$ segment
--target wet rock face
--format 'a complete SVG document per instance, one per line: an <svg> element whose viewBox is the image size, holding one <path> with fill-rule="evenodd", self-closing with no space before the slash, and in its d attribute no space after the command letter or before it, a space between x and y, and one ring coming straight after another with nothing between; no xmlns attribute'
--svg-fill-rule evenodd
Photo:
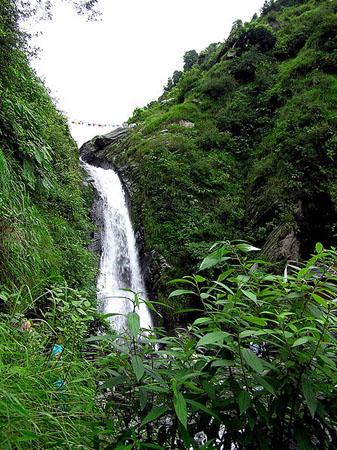
<svg viewBox="0 0 337 450"><path fill-rule="evenodd" d="M106 157L106 147L116 143L126 136L128 132L128 128L118 128L105 135L97 136L83 145L79 150L79 153L82 160L92 165L103 168L108 169L113 167L113 165Z"/></svg>
<svg viewBox="0 0 337 450"><path fill-rule="evenodd" d="M95 253L100 256L102 251L102 239L104 227L103 212L103 203L101 199L98 195L96 191L95 193L94 199L91 211L91 220L95 225L95 229L91 236L91 241L88 248Z"/></svg>
<svg viewBox="0 0 337 450"><path fill-rule="evenodd" d="M142 270L144 275L147 291L150 298L155 298L159 289L161 288L161 276L167 269L171 268L163 256L158 253L154 250L149 252L143 253L141 260Z"/></svg>
<svg viewBox="0 0 337 450"><path fill-rule="evenodd" d="M283 257L288 260L292 260L297 261L300 259L300 243L298 239L294 230L293 230L281 241L280 246L280 252Z"/></svg>

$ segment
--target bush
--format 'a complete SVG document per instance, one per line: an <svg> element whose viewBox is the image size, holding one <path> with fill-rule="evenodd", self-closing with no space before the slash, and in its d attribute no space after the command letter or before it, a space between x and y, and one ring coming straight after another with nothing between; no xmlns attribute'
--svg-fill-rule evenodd
<svg viewBox="0 0 337 450"><path fill-rule="evenodd" d="M330 448L337 436L336 351L336 308L337 276L335 268L336 249L324 250L321 244L316 244L316 254L306 263L300 266L288 263L282 275L271 274L268 263L248 256L255 248L243 242L234 244L219 243L202 263L200 269L213 271L213 281L209 281L200 274L175 281L183 287L173 292L170 297L190 297L200 316L185 330L177 330L177 336L169 337L159 329L148 332L139 328L139 319L136 311L127 315L130 331L120 335L111 334L91 339L111 353L101 359L101 392L111 389L105 398L109 420L105 431L118 449L125 445L143 448L196 448L207 441L205 448L240 448L249 449L274 448Z"/></svg>
<svg viewBox="0 0 337 450"><path fill-rule="evenodd" d="M244 49L250 46L255 46L258 50L262 52L266 52L270 50L274 47L276 42L276 38L271 30L264 26L259 25L251 28L246 31L240 35L238 42L238 47Z"/></svg>
<svg viewBox="0 0 337 450"><path fill-rule="evenodd" d="M216 99L228 93L232 92L235 85L233 78L227 73L219 74L221 76L210 76L202 83L201 88L201 92L210 97Z"/></svg>
<svg viewBox="0 0 337 450"><path fill-rule="evenodd" d="M5 303L6 313L0 313L0 375L1 379L0 394L0 433L1 449L59 448L69 449L80 448L93 448L94 436L99 428L95 418L102 414L95 403L95 368L85 357L83 350L83 341L96 310L82 293L60 285L43 293L39 298L32 297L31 293L27 287L17 290L6 291L1 288L0 295L1 301ZM51 350L58 336L62 337L62 360L56 361L51 357ZM44 304L44 312L37 317L38 307ZM31 318L28 324L27 315ZM60 382L64 383L61 388Z"/></svg>

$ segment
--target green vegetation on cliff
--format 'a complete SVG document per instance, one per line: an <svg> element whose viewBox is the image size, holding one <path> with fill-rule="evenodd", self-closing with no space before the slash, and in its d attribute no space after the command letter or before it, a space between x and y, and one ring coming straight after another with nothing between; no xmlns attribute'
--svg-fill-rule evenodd
<svg viewBox="0 0 337 450"><path fill-rule="evenodd" d="M127 167L127 175L133 182L133 215L136 228L143 232L145 252L155 250L165 257L172 270L167 272L169 277L193 270L207 247L221 237L228 239L243 237L261 246L266 257L276 261L288 258L308 257L318 239L328 245L336 243L337 175L336 167L337 159L336 109L337 91L337 2L328 0L266 2L261 16L245 24L237 20L225 44L211 44L195 61L192 52L185 54L185 69L183 74L175 73L161 98L142 109L137 109L130 120L135 126L126 142L111 147L108 152L117 167Z"/></svg>
<svg viewBox="0 0 337 450"><path fill-rule="evenodd" d="M86 249L90 231L88 212L90 205L90 191L83 186L83 174L78 162L77 146L70 135L66 120L56 109L46 89L29 66L26 54L22 51L23 39L17 28L15 11L7 0L0 0L0 7L0 146L0 255L1 285L9 287L13 285L19 287L24 284L40 293L54 282L65 282L72 287L79 287L84 290L93 287L95 267L93 257Z"/></svg>
<svg viewBox="0 0 337 450"><path fill-rule="evenodd" d="M95 385L92 365L82 358L83 341L96 314L95 297L95 276L97 265L95 257L86 249L92 226L89 220L89 210L92 199L91 189L83 185L84 175L79 164L77 147L70 134L65 118L57 110L46 89L29 66L25 38L18 29L18 11L15 3L30 7L29 3L0 0L0 380L0 448L5 449L44 448L77 448L78 442L83 442L82 448L90 448L92 442L89 437L93 424L88 427L88 420L93 414ZM58 336L62 336L64 348L62 364L52 361L51 349ZM63 394L57 386L61 379L66 384L71 400L65 410Z"/></svg>

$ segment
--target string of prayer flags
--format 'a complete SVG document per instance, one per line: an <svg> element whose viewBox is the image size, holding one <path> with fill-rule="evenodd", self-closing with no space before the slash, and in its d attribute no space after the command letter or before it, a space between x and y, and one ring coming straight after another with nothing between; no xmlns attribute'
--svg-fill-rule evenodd
<svg viewBox="0 0 337 450"><path fill-rule="evenodd" d="M89 122L80 120L80 121L71 120L70 122L73 124L80 125L96 127L108 127L113 128L120 127L120 125L118 124L105 123L93 122Z"/></svg>

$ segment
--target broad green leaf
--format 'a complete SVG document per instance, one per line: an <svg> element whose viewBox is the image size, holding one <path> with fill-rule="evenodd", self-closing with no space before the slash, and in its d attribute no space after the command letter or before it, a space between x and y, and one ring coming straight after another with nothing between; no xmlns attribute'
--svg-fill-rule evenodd
<svg viewBox="0 0 337 450"><path fill-rule="evenodd" d="M304 396L312 417L314 418L318 403L316 397L312 383L307 379L302 380L302 389Z"/></svg>
<svg viewBox="0 0 337 450"><path fill-rule="evenodd" d="M242 356L246 363L254 370L258 373L261 373L263 370L263 365L262 361L254 352L249 349L244 348L241 351Z"/></svg>
<svg viewBox="0 0 337 450"><path fill-rule="evenodd" d="M168 407L164 406L159 406L161 407L154 407L146 416L142 421L141 423L141 427L142 427L146 424L154 421L168 411Z"/></svg>
<svg viewBox="0 0 337 450"><path fill-rule="evenodd" d="M173 284L182 283L189 284L195 286L195 283L192 281L185 278L181 279L174 279L169 281L168 284Z"/></svg>
<svg viewBox="0 0 337 450"><path fill-rule="evenodd" d="M304 336L302 337L301 337L295 340L295 341L292 346L293 347L299 346L304 344L313 340L313 338L309 336Z"/></svg>
<svg viewBox="0 0 337 450"><path fill-rule="evenodd" d="M203 313L204 311L203 309L191 308L185 308L180 310L179 310L174 313L176 315L177 315L190 312L199 312Z"/></svg>
<svg viewBox="0 0 337 450"><path fill-rule="evenodd" d="M144 374L144 366L141 358L137 355L136 356L132 356L131 363L135 374L138 382L143 376Z"/></svg>
<svg viewBox="0 0 337 450"><path fill-rule="evenodd" d="M244 390L242 390L239 395L238 397L238 401L240 412L241 414L245 412L248 408L250 406L251 400L250 394L246 391Z"/></svg>
<svg viewBox="0 0 337 450"><path fill-rule="evenodd" d="M193 325L197 325L205 323L207 323L211 322L211 319L208 317L201 317L197 319L193 322Z"/></svg>
<svg viewBox="0 0 337 450"><path fill-rule="evenodd" d="M221 247L206 257L202 262L198 270L202 270L207 269L213 267L218 264L227 260L231 258L223 256L227 253L228 253L226 249L223 247Z"/></svg>
<svg viewBox="0 0 337 450"><path fill-rule="evenodd" d="M177 416L182 425L186 428L187 428L187 411L186 402L181 392L177 392L173 400L174 408Z"/></svg>
<svg viewBox="0 0 337 450"><path fill-rule="evenodd" d="M260 249L251 245L247 243L240 243L235 246L235 247L241 251L245 253L247 253L253 251L259 251Z"/></svg>
<svg viewBox="0 0 337 450"><path fill-rule="evenodd" d="M257 298L255 294L253 292L242 289L241 288L242 293L248 298L254 302L256 303L257 302Z"/></svg>
<svg viewBox="0 0 337 450"><path fill-rule="evenodd" d="M169 298L175 297L178 296L190 294L194 294L195 296L195 292L191 290L187 290L179 289L180 290L176 290L172 292L169 296Z"/></svg>
<svg viewBox="0 0 337 450"><path fill-rule="evenodd" d="M229 336L229 333L225 332L218 330L220 331L217 331L211 332L205 335L198 341L197 346L203 346L212 344L215 345L219 345L223 344L224 341L227 336Z"/></svg>
<svg viewBox="0 0 337 450"><path fill-rule="evenodd" d="M186 402L191 405L197 410L200 410L208 414L212 417L216 418L220 423L221 421L221 420L217 414L202 404L196 401L188 399L186 399Z"/></svg>
<svg viewBox="0 0 337 450"><path fill-rule="evenodd" d="M322 297L321 296L314 293L311 293L312 298L318 303L323 306L326 307L327 307L327 301Z"/></svg>
<svg viewBox="0 0 337 450"><path fill-rule="evenodd" d="M254 377L257 382L263 387L265 388L265 390L274 395L275 395L275 391L272 385L265 380L265 379L258 375L255 375Z"/></svg>
<svg viewBox="0 0 337 450"><path fill-rule="evenodd" d="M213 361L211 365L213 367L230 367L235 365L235 361L231 360L218 359L218 360Z"/></svg>
<svg viewBox="0 0 337 450"><path fill-rule="evenodd" d="M323 251L323 247L322 243L318 242L317 242L315 246L315 250L317 254L318 252L318 254L322 252Z"/></svg>
<svg viewBox="0 0 337 450"><path fill-rule="evenodd" d="M140 387L139 392L139 399L142 412L143 411L147 403L148 399L148 392L142 387Z"/></svg>
<svg viewBox="0 0 337 450"><path fill-rule="evenodd" d="M205 278L199 275L195 275L194 277L195 281L199 283L201 282L205 282L206 280Z"/></svg>
<svg viewBox="0 0 337 450"><path fill-rule="evenodd" d="M135 312L129 312L127 316L127 320L128 326L132 336L135 337L137 337L139 333L140 327L140 320L139 315Z"/></svg>
<svg viewBox="0 0 337 450"><path fill-rule="evenodd" d="M334 361L328 357L324 355L319 355L319 358L331 368L335 370L336 370L336 365Z"/></svg>
<svg viewBox="0 0 337 450"><path fill-rule="evenodd" d="M220 281L214 281L214 282L216 285L221 287L231 294L234 295L234 291L226 285Z"/></svg>
<svg viewBox="0 0 337 450"><path fill-rule="evenodd" d="M246 330L240 333L240 338L252 337L253 336L258 336L262 335L267 334L267 331L263 330Z"/></svg>
<svg viewBox="0 0 337 450"><path fill-rule="evenodd" d="M257 325L265 326L267 325L267 321L265 319L254 316L249 315L245 315L244 314L243 319L249 322L253 323Z"/></svg>

